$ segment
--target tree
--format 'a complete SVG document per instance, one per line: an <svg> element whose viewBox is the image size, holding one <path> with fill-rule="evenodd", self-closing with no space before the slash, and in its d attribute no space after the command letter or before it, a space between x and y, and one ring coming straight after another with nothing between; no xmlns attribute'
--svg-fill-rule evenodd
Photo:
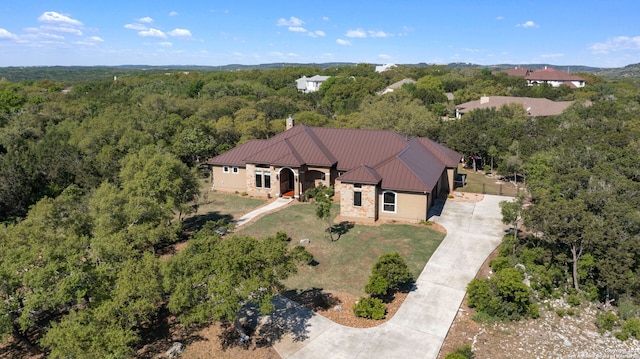
<svg viewBox="0 0 640 359"><path fill-rule="evenodd" d="M316 215L319 219L327 221L327 231L331 240L334 241L332 220L331 215L331 208L333 204L333 198L334 192L332 187L328 187L323 184L320 184L311 190L307 191L307 198L313 198L316 208Z"/></svg>
<svg viewBox="0 0 640 359"><path fill-rule="evenodd" d="M250 303L257 304L264 315L274 309L270 299L282 288L281 281L296 271L296 259L287 249L287 242L275 237L270 237L258 240L251 237L239 236L223 240L215 233L215 229L206 226L194 236L185 249L169 260L163 268L164 278L164 287L169 296L168 308L173 313L178 314L181 321L186 324L195 323L204 323L210 320L219 320L232 321L237 318L243 306Z"/></svg>
<svg viewBox="0 0 640 359"><path fill-rule="evenodd" d="M517 237L518 231L518 225L522 218L522 209L524 198L523 194L519 194L515 201L500 201L499 205L501 209L502 219L503 224L509 224L513 225L514 229L514 239L518 238Z"/></svg>

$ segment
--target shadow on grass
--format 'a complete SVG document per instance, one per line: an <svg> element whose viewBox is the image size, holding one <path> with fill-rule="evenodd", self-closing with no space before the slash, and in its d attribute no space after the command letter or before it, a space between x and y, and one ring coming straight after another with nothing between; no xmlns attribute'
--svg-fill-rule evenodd
<svg viewBox="0 0 640 359"><path fill-rule="evenodd" d="M290 290L283 293L283 296L313 311L326 310L331 308L341 303L341 301L330 293L323 292L323 288L314 288L299 292L295 290Z"/></svg>
<svg viewBox="0 0 640 359"><path fill-rule="evenodd" d="M355 225L353 222L343 221L337 224L336 224L331 227L331 232L338 235L338 238L335 240L339 240L341 236L349 232Z"/></svg>
<svg viewBox="0 0 640 359"><path fill-rule="evenodd" d="M228 214L222 214L217 211L213 211L206 213L202 214L193 216L188 218L183 221L183 230L188 233L194 233L198 231L209 221L217 221L224 218L227 222L231 222L234 218Z"/></svg>
<svg viewBox="0 0 640 359"><path fill-rule="evenodd" d="M141 340L135 348L136 352L136 358L152 359L158 357L158 353L164 353L172 346L174 342L180 342L186 346L192 343L208 340L196 333L209 324L204 324L197 326L193 326L188 330L176 330L179 326L175 318L164 305L163 305L153 319L137 328L139 332Z"/></svg>

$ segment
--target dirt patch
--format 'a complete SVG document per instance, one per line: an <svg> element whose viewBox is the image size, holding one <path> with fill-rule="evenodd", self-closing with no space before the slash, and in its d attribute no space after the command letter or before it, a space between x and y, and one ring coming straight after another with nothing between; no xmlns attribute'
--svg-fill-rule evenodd
<svg viewBox="0 0 640 359"><path fill-rule="evenodd" d="M285 296L290 299L339 324L350 327L359 328L367 328L377 326L391 319L399 309L409 293L407 292L401 292L395 293L392 297L385 300L385 304L387 311L385 318L381 320L373 320L364 318L356 317L352 309L358 299L358 297L346 293L332 292L328 292L316 290L311 290L298 295L291 291L286 293Z"/></svg>
<svg viewBox="0 0 640 359"><path fill-rule="evenodd" d="M483 194L476 193L460 192L456 191L453 195L453 198L449 198L447 199L448 201L457 202L479 202L483 200L484 196Z"/></svg>

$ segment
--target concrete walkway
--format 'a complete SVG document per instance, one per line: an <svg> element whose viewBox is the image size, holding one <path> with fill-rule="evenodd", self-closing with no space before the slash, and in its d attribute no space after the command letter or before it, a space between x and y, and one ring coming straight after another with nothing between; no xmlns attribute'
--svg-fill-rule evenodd
<svg viewBox="0 0 640 359"><path fill-rule="evenodd" d="M279 209L284 206L292 202L294 200L291 198L279 198L274 201L262 207L256 209L242 216L234 222L236 228L246 224L255 218L262 215L275 210Z"/></svg>
<svg viewBox="0 0 640 359"><path fill-rule="evenodd" d="M437 209L431 220L444 226L447 230L447 235L430 259L416 282L416 288L408 295L399 311L388 321L374 328L351 328L340 325L282 298L275 300L279 323L293 323L287 328L288 332L273 346L282 358L310 359L315 358L436 358L465 294L468 282L472 280L487 257L500 243L504 233L498 202L511 198L486 195L481 202L457 202L447 201L441 211Z"/></svg>

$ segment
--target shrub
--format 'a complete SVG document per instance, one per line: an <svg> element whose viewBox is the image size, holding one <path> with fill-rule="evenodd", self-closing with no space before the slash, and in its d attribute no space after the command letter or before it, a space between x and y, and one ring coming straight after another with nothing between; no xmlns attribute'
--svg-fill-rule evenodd
<svg viewBox="0 0 640 359"><path fill-rule="evenodd" d="M480 312L484 312L490 316L508 320L516 320L524 316L531 316L536 313L530 312L536 310L538 306L531 306L530 299L530 288L523 284L523 274L518 270L514 268L506 268L496 273L495 277L488 279L475 279L470 282L468 286L468 302L470 307L474 307Z"/></svg>
<svg viewBox="0 0 640 359"><path fill-rule="evenodd" d="M397 288L412 281L412 276L405 261L396 251L392 253L386 253L380 256L373 266L371 276L369 282L365 288L366 292L373 295L386 295L389 291Z"/></svg>
<svg viewBox="0 0 640 359"><path fill-rule="evenodd" d="M376 298L364 297L360 297L360 298L353 308L354 314L358 317L368 318L370 319L379 320L384 319L386 312L386 308L384 304L381 299Z"/></svg>
<svg viewBox="0 0 640 359"><path fill-rule="evenodd" d="M457 348L451 353L446 356L445 359L472 359L475 357L474 356L471 345L467 344Z"/></svg>
<svg viewBox="0 0 640 359"><path fill-rule="evenodd" d="M567 303L572 306L574 307L579 306L581 302L579 298L575 294L571 294L567 296Z"/></svg>
<svg viewBox="0 0 640 359"><path fill-rule="evenodd" d="M505 257L499 257L495 258L490 261L490 266L494 272L497 272L508 267L509 267L509 258Z"/></svg>
<svg viewBox="0 0 640 359"><path fill-rule="evenodd" d="M638 310L638 306L633 303L632 299L624 297L620 299L618 306L618 312L621 319L626 320L635 317Z"/></svg>
<svg viewBox="0 0 640 359"><path fill-rule="evenodd" d="M610 312L605 312L596 314L596 320L595 325L599 328L601 332L608 331L612 331L614 326L617 324L618 318L614 313Z"/></svg>
<svg viewBox="0 0 640 359"><path fill-rule="evenodd" d="M623 331L636 338L636 339L640 339L640 318L629 318L623 325Z"/></svg>

